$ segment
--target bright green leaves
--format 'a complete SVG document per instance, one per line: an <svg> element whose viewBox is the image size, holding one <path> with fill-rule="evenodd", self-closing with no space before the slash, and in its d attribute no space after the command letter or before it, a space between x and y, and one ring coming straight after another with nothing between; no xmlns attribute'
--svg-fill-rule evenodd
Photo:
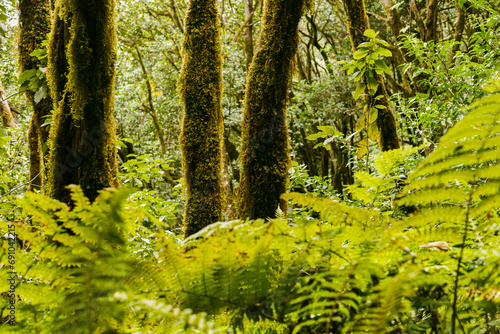
<svg viewBox="0 0 500 334"><path fill-rule="evenodd" d="M359 45L357 50L353 53L353 60L343 66L341 70L347 70L347 75L353 75L353 80L359 83L355 93L355 99L359 98L365 89L369 90L368 94L373 95L378 87L378 84L375 78L375 73L380 75L384 73L392 74L389 68L380 57L391 57L392 55L391 51L386 48L389 44L386 42L377 38L378 33L375 33L373 30L369 29L364 32L365 34L370 40Z"/></svg>
<svg viewBox="0 0 500 334"><path fill-rule="evenodd" d="M378 87L378 83L375 77L369 77L367 78L366 79L366 87L368 88L368 92L370 95L374 95L375 94Z"/></svg>
<svg viewBox="0 0 500 334"><path fill-rule="evenodd" d="M43 48L33 51L29 56L35 57L39 60L38 69L32 69L24 71L20 76L18 80L21 89L28 89L35 92L34 99L35 103L39 103L41 100L47 96L48 89L46 76L48 51L47 50L48 41L44 40L42 43Z"/></svg>
<svg viewBox="0 0 500 334"><path fill-rule="evenodd" d="M361 105L365 108L365 113L358 121L356 127L356 131L366 130L367 136L372 140L376 140L379 135L379 130L375 123L378 116L378 109L386 109L386 107L380 104L374 104L380 97L374 97L379 86L377 76L385 73L389 75L392 73L389 68L381 58L384 57L392 57L391 51L386 48L390 45L386 42L377 38L378 33L370 29L365 31L365 36L369 38L368 42L361 43L353 55L353 59L347 64L342 67L342 70L347 70L347 74L352 76L352 80L358 83L354 95L354 99L357 100L363 95L364 101ZM358 144L358 158L363 157L368 151L369 143L366 137Z"/></svg>
<svg viewBox="0 0 500 334"><path fill-rule="evenodd" d="M356 59L361 59L367 56L370 52L370 50L366 48L360 48L353 54L353 58Z"/></svg>
<svg viewBox="0 0 500 334"><path fill-rule="evenodd" d="M389 68L384 62L380 60L376 60L374 63L374 69L377 74L380 74L385 73L390 75L391 73L391 72ZM386 50L389 52L391 51Z"/></svg>
<svg viewBox="0 0 500 334"><path fill-rule="evenodd" d="M416 147L407 147L403 149L398 149L386 151L374 157L373 166L375 170L372 174L364 171L355 172L355 183L346 187L354 200L358 200L362 202L366 205L372 206L386 210L390 210L392 207L391 199L397 184L397 180L405 178L404 173L405 166L401 166L407 161L415 158L412 156L418 156L418 152L426 147L426 144ZM364 150L366 155L367 145L367 137L360 144L360 150L358 154Z"/></svg>
<svg viewBox="0 0 500 334"><path fill-rule="evenodd" d="M308 140L315 140L321 138L326 138L323 143L319 143L314 146L314 148L316 148L322 146L326 148L328 150L331 148L330 143L334 140L338 139L343 138L344 134L335 129L333 126L319 126L316 128L320 131L318 133L312 134L305 138Z"/></svg>
<svg viewBox="0 0 500 334"><path fill-rule="evenodd" d="M354 96L354 98L356 101L359 97L364 91L366 87L367 86L363 83L361 83L357 85Z"/></svg>
<svg viewBox="0 0 500 334"><path fill-rule="evenodd" d="M375 39L377 37L378 33L371 29L367 29L365 32L365 36L366 36L371 39Z"/></svg>

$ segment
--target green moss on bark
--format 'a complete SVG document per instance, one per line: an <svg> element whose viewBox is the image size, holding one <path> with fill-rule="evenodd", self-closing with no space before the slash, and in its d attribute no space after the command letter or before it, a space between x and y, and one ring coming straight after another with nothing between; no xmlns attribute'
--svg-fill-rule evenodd
<svg viewBox="0 0 500 334"><path fill-rule="evenodd" d="M222 159L221 148L223 127L222 122L221 96L222 92L222 66L220 30L216 0L191 0L189 6L185 21L185 38L183 46L183 64L178 84L182 101L184 106L184 115L180 140L183 159L183 164L186 192L186 201L184 219L185 235L190 236L209 224L222 220L223 204L222 173Z"/></svg>
<svg viewBox="0 0 500 334"><path fill-rule="evenodd" d="M55 8L52 31L49 47L49 77L53 99L55 104L54 121L51 128L49 141L51 150L50 155L49 168L45 190L48 195L64 202L70 203L69 191L64 187L70 184L79 184L88 198L94 200L102 188L118 186L116 157L116 128L113 113L115 65L116 57L115 0L58 0Z"/></svg>
<svg viewBox="0 0 500 334"><path fill-rule="evenodd" d="M18 55L21 73L25 71L38 68L38 59L30 55L33 51L43 48L42 44L43 40L47 39L50 31L51 23L51 5L50 0L18 0L19 18ZM40 127L44 122L44 117L50 114L53 104L50 94L38 103L34 102L34 92L27 91L27 96L32 106L34 111L32 115L28 137L28 145L30 152L30 185L29 190L41 187L41 174L42 170L41 157L41 149L48 139L48 132L46 127ZM47 159L47 150L43 157Z"/></svg>
<svg viewBox="0 0 500 334"><path fill-rule="evenodd" d="M288 87L292 72L292 64L295 57L299 41L298 32L298 25L303 12L311 2L304 0L266 0L262 28L247 80L242 129L242 145L240 159L242 169L240 183L238 191L239 217L243 219L274 218L279 205L284 213L287 209L287 203L279 198L286 191L290 164L288 134L286 119L286 106L288 94Z"/></svg>
<svg viewBox="0 0 500 334"><path fill-rule="evenodd" d="M378 142L381 150L384 151L400 148L395 117L390 108L388 100L389 98L383 79L381 75L376 74L376 78L378 83L378 88L375 96L383 95L383 98L378 102L387 108L378 110L377 124L380 134ZM369 28L369 23L366 14L364 0L350 0L344 2L344 7L347 19L347 27L350 37L353 51L356 51L358 45L368 40L363 34ZM369 105L375 105L374 101L367 101Z"/></svg>

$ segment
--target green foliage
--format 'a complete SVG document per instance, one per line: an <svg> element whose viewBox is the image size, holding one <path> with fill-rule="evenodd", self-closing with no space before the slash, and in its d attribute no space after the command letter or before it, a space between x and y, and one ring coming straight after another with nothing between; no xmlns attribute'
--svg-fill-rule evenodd
<svg viewBox="0 0 500 334"><path fill-rule="evenodd" d="M369 29L364 33L369 40L358 45L356 50L353 55L353 59L341 69L347 70L347 74L352 76L354 82L359 82L354 93L354 99L358 100L359 96L364 98L361 104L365 110L364 114L358 120L355 130L358 131L365 130L367 135L360 143L358 147L358 158L362 157L368 153L369 143L368 139L377 140L380 133L376 123L378 116L379 110L388 108L379 101L384 97L381 95L376 97L376 94L379 89L379 83L376 75L391 74L390 69L380 57L392 57L392 53L386 48L390 45L377 37L379 33Z"/></svg>
<svg viewBox="0 0 500 334"><path fill-rule="evenodd" d="M305 165L299 165L296 161L292 161L292 165L289 172L290 181L288 187L289 191L301 191L310 192L320 196L327 197L335 197L335 192L328 178L326 177L314 176L308 175L307 169Z"/></svg>
<svg viewBox="0 0 500 334"><path fill-rule="evenodd" d="M320 213L318 218L297 218L290 223L283 220L219 223L208 227L186 240L182 246L175 243L164 246L168 284L181 299L183 305L216 314L229 309L237 319L242 313L251 319L266 318L285 325L290 332L395 333L420 333L435 330L447 333L482 331L493 334L499 308L497 271L499 260L497 250L499 191L498 143L500 106L500 94L494 94L475 103L469 115L444 137L442 143L411 176L398 204L416 206L420 213L396 221L375 210L350 207L338 201L300 194L290 194L285 196ZM374 161L377 173L368 185L368 176L363 174L360 183L374 193L395 189L394 172L422 147L386 152ZM377 199L370 202L383 206Z"/></svg>
<svg viewBox="0 0 500 334"><path fill-rule="evenodd" d="M362 205L386 211L387 215L393 212L388 210L392 210L392 200L396 193L400 190L401 186L407 177L409 172L415 168L419 160L416 154L427 146L425 144L418 147L408 147L401 149L386 151L374 157L373 162L374 172L359 171L354 174L355 184L346 186L354 201L361 201Z"/></svg>
<svg viewBox="0 0 500 334"><path fill-rule="evenodd" d="M5 37L5 36L7 32L7 28L6 24L5 24L8 19L8 8L9 10L8 5L11 5L13 8L15 5L15 1L17 0L11 0L8 2L0 4L0 37Z"/></svg>
<svg viewBox="0 0 500 334"><path fill-rule="evenodd" d="M14 255L15 259L16 326L3 326L4 333L125 333L134 327L134 332L147 333L163 332L173 327L207 333L215 333L213 325L204 314L196 314L167 305L158 298L159 291L165 289L155 285L150 278L156 272L150 257L137 256L136 222L145 218L143 212L139 207L125 203L130 191L103 191L92 205L79 187L72 187L73 208L39 194L28 193L18 201L28 215L24 224L1 222L2 235L15 228L16 238ZM8 238L3 238L1 245L3 251L0 259L3 269L0 273L1 278L0 293L4 294L9 291L11 276L5 268L11 268L7 258ZM0 308L2 320L7 316L9 299L3 297Z"/></svg>
<svg viewBox="0 0 500 334"><path fill-rule="evenodd" d="M426 141L434 143L466 114L468 105L484 95L482 87L500 67L498 48L492 46L499 43L500 29L498 24L499 20L498 15L485 19L478 17L471 21L474 32L467 41L462 42L468 46L468 52L457 51L453 56L450 51L455 42L451 40L436 42L432 41L424 42L412 35L404 36L401 45L415 61L405 64L402 68L403 72L410 74L422 84L430 87L427 91L417 94L413 97L405 98L393 96L393 99L398 106L402 120L400 125L404 138L415 145L419 145Z"/></svg>
<svg viewBox="0 0 500 334"><path fill-rule="evenodd" d="M42 99L46 97L48 92L48 87L46 75L48 51L47 50L48 40L44 40L42 44L45 48L35 50L29 55L37 58L39 62L38 68L34 69L30 69L23 72L19 77L18 82L21 90L28 89L35 92L34 97L35 103L39 103Z"/></svg>
<svg viewBox="0 0 500 334"><path fill-rule="evenodd" d="M360 173L353 194L366 194L368 208L350 206L338 200L296 193L284 197L313 211L314 215L298 215L291 219L222 222L210 225L184 241L148 223L162 224L144 213L141 203L126 202L127 191L105 191L91 204L77 187L72 189L73 209L39 194L29 193L19 200L28 218L16 227L19 242L16 248L16 260L19 327L23 332L56 333L138 332L147 333L183 331L226 332L228 326L241 333L422 333L434 331L445 333L493 333L498 321L500 301L499 295L498 212L500 205L500 139L500 93L494 93L473 104L468 115L444 137L440 145L409 177L397 205L414 206L418 212L402 219L394 219L383 213L386 203L398 187L396 181L408 162L422 147L388 151L375 158L373 175ZM2 270L1 293L9 290ZM500 88L500 83L494 82L487 87L491 92ZM2 232L7 232L7 224L2 222ZM5 267L6 255L0 259ZM2 239L4 249L8 240Z"/></svg>

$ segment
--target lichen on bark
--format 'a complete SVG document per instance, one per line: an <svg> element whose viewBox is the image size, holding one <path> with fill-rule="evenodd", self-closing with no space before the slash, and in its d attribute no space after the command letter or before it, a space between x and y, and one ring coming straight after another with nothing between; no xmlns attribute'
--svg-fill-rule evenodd
<svg viewBox="0 0 500 334"><path fill-rule="evenodd" d="M298 24L303 13L312 2L304 0L266 0L262 23L262 28L247 79L242 128L242 145L240 159L242 169L238 195L239 217L243 219L275 218L278 206L286 213L287 203L279 197L286 192L288 178L288 170L290 166L288 134L286 119L286 106L288 94L288 87L292 72L292 64L295 57L299 41L298 32Z"/></svg>
<svg viewBox="0 0 500 334"><path fill-rule="evenodd" d="M222 156L221 152L222 134L223 129L221 100L222 88L222 61L221 52L220 29L216 0L191 0L189 6L185 21L185 37L183 45L183 64L178 84L184 110L180 139L183 161L186 197L184 217L185 235L189 236L210 224L222 220L222 215L224 203L223 199L222 176Z"/></svg>
<svg viewBox="0 0 500 334"><path fill-rule="evenodd" d="M115 0L57 0L55 7L52 31L49 46L49 61L48 74L55 108L50 134L50 150L49 168L45 190L48 195L66 203L71 203L67 185L79 184L87 197L93 202L102 188L118 186L116 155L116 127L113 115L115 65L116 57Z"/></svg>

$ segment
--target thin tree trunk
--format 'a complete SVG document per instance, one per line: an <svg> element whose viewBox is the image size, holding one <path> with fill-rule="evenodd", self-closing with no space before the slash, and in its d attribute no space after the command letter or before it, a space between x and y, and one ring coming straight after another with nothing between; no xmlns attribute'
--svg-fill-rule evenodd
<svg viewBox="0 0 500 334"><path fill-rule="evenodd" d="M378 88L374 96L367 102L369 106L374 104L374 97L381 95L383 96L377 103L385 106L387 108L378 110L378 116L376 122L380 133L378 141L380 149L384 151L395 149L400 147L395 118L389 106L389 97L383 79L381 75L375 74L376 79L378 83ZM364 42L366 38L363 33L369 28L368 19L366 15L364 0L350 0L344 2L344 8L346 13L348 25L348 30L351 40L353 51L357 50L358 45Z"/></svg>
<svg viewBox="0 0 500 334"><path fill-rule="evenodd" d="M16 127L16 125L14 121L12 113L7 100L7 96L1 81L0 82L0 103L2 122L4 128L7 127Z"/></svg>
<svg viewBox="0 0 500 334"><path fill-rule="evenodd" d="M426 32L424 41L429 41L433 40L433 41L437 42L437 22L438 4L438 0L427 0L427 13L425 23Z"/></svg>
<svg viewBox="0 0 500 334"><path fill-rule="evenodd" d="M246 57L246 68L248 72L248 70L252 61L253 57L254 50L253 41L253 19L252 19L254 11L253 0L244 0L245 10L245 20L246 24L245 39L245 48L244 46Z"/></svg>
<svg viewBox="0 0 500 334"><path fill-rule="evenodd" d="M40 129L37 125L33 120L37 117L36 116L34 111L33 113L28 132L28 141L29 155L30 165L29 182L28 191L32 191L35 189L40 190L42 187L42 165L41 150L39 138L39 133Z"/></svg>
<svg viewBox="0 0 500 334"><path fill-rule="evenodd" d="M220 24L216 0L190 0L185 22L184 53L183 64L179 81L179 89L184 108L184 115L180 139L180 143L183 159L183 166L186 189L186 202L184 216L185 237L192 235L206 226L221 220L224 207L222 177L222 158L221 147L223 126L221 101L222 89L222 58L220 34Z"/></svg>
<svg viewBox="0 0 500 334"><path fill-rule="evenodd" d="M240 157L242 170L238 193L239 197L239 218L261 219L275 218L278 205L285 214L287 210L287 202L280 198L286 191L288 180L288 170L290 166L288 135L286 119L286 104L288 96L288 85L292 74L291 67L299 44L298 29L299 21L308 4L307 0L266 0L262 28L257 47L247 78L245 101L242 128L242 147Z"/></svg>
<svg viewBox="0 0 500 334"><path fill-rule="evenodd" d="M229 169L231 164L231 160L229 155L226 149L225 140L222 143L222 157L223 161L222 176L222 181L224 189L225 196L225 208L226 218L228 221L236 218L236 212L234 204L234 200L233 191L231 185L231 180L229 174Z"/></svg>
<svg viewBox="0 0 500 334"><path fill-rule="evenodd" d="M152 118L155 129L160 142L161 156L163 158L165 157L167 152L164 133L160 123L156 109L154 106L153 99L152 88L151 84L147 70L143 61L142 55L137 45L135 47L146 84L147 88L148 96L148 105L142 104L145 110ZM168 170L162 168L165 180L172 186L176 186L177 182L173 178Z"/></svg>
<svg viewBox="0 0 500 334"><path fill-rule="evenodd" d="M34 51L43 48L42 42L46 39L51 27L51 0L20 0L18 5L19 13L19 27L18 50L19 61L21 72L34 69L38 69L38 59L30 54ZM40 189L42 185L42 166L47 164L49 149L42 153L42 149L48 139L49 134L46 127L42 127L46 116L50 115L53 106L53 102L49 92L46 92L46 97L36 103L34 98L35 92L27 90L26 95L33 108L33 112L28 135L28 145L30 152L30 186L27 190ZM43 165L41 155L43 155Z"/></svg>
<svg viewBox="0 0 500 334"><path fill-rule="evenodd" d="M463 4L461 8L458 0L456 0L456 7L458 14L457 20L455 28L454 37L455 43L452 47L451 53L449 57L452 61L456 53L459 49L461 40L462 40L463 32L465 27L466 15L466 11L465 4Z"/></svg>

